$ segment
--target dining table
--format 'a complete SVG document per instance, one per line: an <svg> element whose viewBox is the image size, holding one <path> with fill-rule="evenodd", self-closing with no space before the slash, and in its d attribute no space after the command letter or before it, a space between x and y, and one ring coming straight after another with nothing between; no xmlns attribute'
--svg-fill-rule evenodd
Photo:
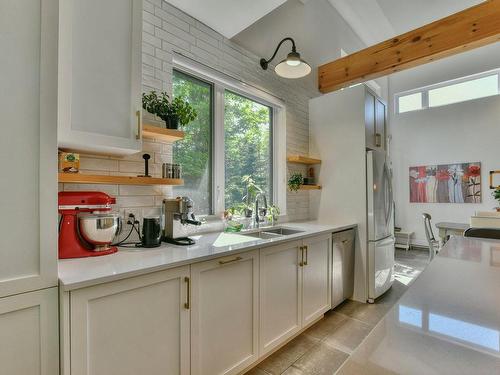
<svg viewBox="0 0 500 375"><path fill-rule="evenodd" d="M451 235L463 236L465 231L470 228L470 224L466 223L448 222L439 222L435 224L439 231L440 243L441 247L445 243L446 243Z"/></svg>

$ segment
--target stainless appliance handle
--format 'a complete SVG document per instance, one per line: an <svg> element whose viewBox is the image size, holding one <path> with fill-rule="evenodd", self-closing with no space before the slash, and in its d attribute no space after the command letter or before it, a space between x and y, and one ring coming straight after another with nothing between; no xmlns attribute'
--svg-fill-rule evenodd
<svg viewBox="0 0 500 375"><path fill-rule="evenodd" d="M388 191L389 195L389 202L385 203L388 204L388 209L385 211L387 212L386 217L386 222L388 223L390 218L393 213L393 194L390 175L390 172L388 168L386 163L384 163L384 172Z"/></svg>

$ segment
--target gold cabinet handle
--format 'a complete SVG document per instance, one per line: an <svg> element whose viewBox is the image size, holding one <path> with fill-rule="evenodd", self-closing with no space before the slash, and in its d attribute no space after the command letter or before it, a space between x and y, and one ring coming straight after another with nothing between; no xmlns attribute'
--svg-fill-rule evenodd
<svg viewBox="0 0 500 375"><path fill-rule="evenodd" d="M185 277L184 280L187 286L187 294L186 301L184 305L185 309L190 309L190 297L191 291L190 279L189 277Z"/></svg>
<svg viewBox="0 0 500 375"><path fill-rule="evenodd" d="M137 123L137 128L136 139L139 140L142 138L142 124L141 111L137 110L139 111L136 111Z"/></svg>
<svg viewBox="0 0 500 375"><path fill-rule="evenodd" d="M308 246L306 246L308 245L304 246L305 252L305 260L304 265L308 265Z"/></svg>
<svg viewBox="0 0 500 375"><path fill-rule="evenodd" d="M299 264L300 267L303 267L304 265L304 248L303 246L299 246L301 247L299 248L301 252L301 260Z"/></svg>
<svg viewBox="0 0 500 375"><path fill-rule="evenodd" d="M233 259L224 261L224 260L219 261L219 264L222 265L230 263L239 261L243 259L243 258L239 256Z"/></svg>
<svg viewBox="0 0 500 375"><path fill-rule="evenodd" d="M375 143L376 147L381 147L381 135L380 133L376 133L375 136Z"/></svg>
<svg viewBox="0 0 500 375"><path fill-rule="evenodd" d="M344 244L349 242L349 240L342 240L343 245Z"/></svg>

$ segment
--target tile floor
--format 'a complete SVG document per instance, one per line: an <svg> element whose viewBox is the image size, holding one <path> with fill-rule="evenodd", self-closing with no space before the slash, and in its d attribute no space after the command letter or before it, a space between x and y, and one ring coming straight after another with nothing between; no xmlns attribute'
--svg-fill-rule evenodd
<svg viewBox="0 0 500 375"><path fill-rule="evenodd" d="M336 371L393 305L407 289L409 284L420 274L427 265L428 252L419 250L411 250L407 252L403 250L396 250L396 260L395 271L396 280L391 289L373 304L366 304L354 301L346 301L333 310L326 313L324 318L245 374L247 375L331 375Z"/></svg>

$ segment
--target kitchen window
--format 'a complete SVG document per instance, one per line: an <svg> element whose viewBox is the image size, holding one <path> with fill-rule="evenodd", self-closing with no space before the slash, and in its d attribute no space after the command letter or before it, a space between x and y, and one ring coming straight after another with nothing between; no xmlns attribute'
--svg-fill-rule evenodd
<svg viewBox="0 0 500 375"><path fill-rule="evenodd" d="M498 69L448 81L401 93L395 95L395 101L396 113L401 113L453 104L500 94L500 69Z"/></svg>
<svg viewBox="0 0 500 375"><path fill-rule="evenodd" d="M182 165L185 186L174 188L175 195L188 195L194 200L196 212L204 215L219 214L230 207L235 207L242 211L246 204L253 204L256 193L261 192L266 196L268 204L278 204L283 215L286 209L286 158L285 154L286 140L284 125L285 110L282 101L270 94L243 83L185 57L175 55L172 88L173 96L185 96L198 112L198 118L183 129L186 135L184 140L176 143L173 149L173 161Z"/></svg>

